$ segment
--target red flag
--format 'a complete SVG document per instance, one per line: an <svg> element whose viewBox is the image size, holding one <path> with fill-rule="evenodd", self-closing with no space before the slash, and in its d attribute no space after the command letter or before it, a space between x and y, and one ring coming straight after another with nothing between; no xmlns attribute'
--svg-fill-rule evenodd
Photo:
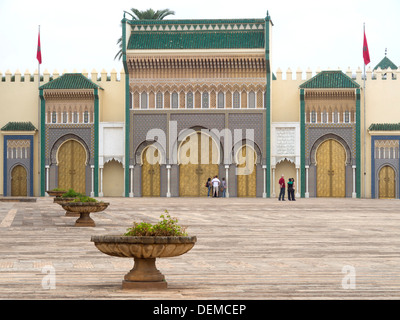
<svg viewBox="0 0 400 320"><path fill-rule="evenodd" d="M363 52L364 64L367 65L370 63L370 59L368 46L365 32L364 30L364 35Z"/></svg>
<svg viewBox="0 0 400 320"><path fill-rule="evenodd" d="M40 37L40 32L39 30L38 39L37 54L37 59L40 65L42 62L41 50Z"/></svg>

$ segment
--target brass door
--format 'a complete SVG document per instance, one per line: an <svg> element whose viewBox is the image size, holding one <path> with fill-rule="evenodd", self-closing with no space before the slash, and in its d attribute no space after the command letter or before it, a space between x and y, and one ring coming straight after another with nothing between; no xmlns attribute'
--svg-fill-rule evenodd
<svg viewBox="0 0 400 320"><path fill-rule="evenodd" d="M238 171L237 180L237 185L238 197L256 197L256 167L255 162L256 156L255 152L250 148L244 145L239 152L244 162L237 167L242 171Z"/></svg>
<svg viewBox="0 0 400 320"><path fill-rule="evenodd" d="M196 197L207 196L208 190L205 186L206 182L209 177L212 179L216 175L218 175L218 149L211 137L205 136L201 139L201 133L199 132L194 136L188 137L181 145L179 152L179 159L190 159L189 163L180 164L179 169L180 170L179 177L179 190L180 196Z"/></svg>
<svg viewBox="0 0 400 320"><path fill-rule="evenodd" d="M384 199L392 199L396 198L395 191L395 172L393 168L389 166L385 166L380 170L379 175L379 198Z"/></svg>
<svg viewBox="0 0 400 320"><path fill-rule="evenodd" d="M158 149L153 147L149 147L144 150L142 157L142 197L160 197L160 174L159 153Z"/></svg>
<svg viewBox="0 0 400 320"><path fill-rule="evenodd" d="M86 192L86 174L85 170L86 158L86 153L84 147L78 142L74 140L70 140L61 145L58 154L58 187L67 190L71 188L77 192L85 194Z"/></svg>
<svg viewBox="0 0 400 320"><path fill-rule="evenodd" d="M18 165L13 168L13 169L11 173L11 196L27 196L27 173L26 169L22 166Z"/></svg>
<svg viewBox="0 0 400 320"><path fill-rule="evenodd" d="M345 150L341 144L334 140L330 139L320 145L318 149L316 158L317 160L317 197L345 197L345 169L346 155Z"/></svg>

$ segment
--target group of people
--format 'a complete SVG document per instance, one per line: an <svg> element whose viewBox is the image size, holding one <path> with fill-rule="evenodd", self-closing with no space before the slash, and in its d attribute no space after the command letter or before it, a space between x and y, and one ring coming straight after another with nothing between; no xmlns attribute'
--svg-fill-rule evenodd
<svg viewBox="0 0 400 320"><path fill-rule="evenodd" d="M221 194L221 197L226 197L226 183L225 178L222 178L222 181L219 180L217 174L213 179L209 178L208 179L205 186L208 188L208 197L210 197L210 192L212 192L212 197L219 197L219 194ZM218 192L220 191L221 193Z"/></svg>
<svg viewBox="0 0 400 320"><path fill-rule="evenodd" d="M294 178L289 178L288 183L287 181L288 196L288 200L291 201L296 201L294 193L295 193L295 185ZM279 201L285 201L284 196L285 198L285 192L286 186L285 181L283 173L279 181L280 188Z"/></svg>

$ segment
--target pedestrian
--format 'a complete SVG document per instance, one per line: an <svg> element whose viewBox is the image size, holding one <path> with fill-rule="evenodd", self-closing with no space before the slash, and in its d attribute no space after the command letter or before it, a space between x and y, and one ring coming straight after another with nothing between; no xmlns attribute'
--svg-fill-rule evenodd
<svg viewBox="0 0 400 320"><path fill-rule="evenodd" d="M213 197L218 197L218 189L221 182L220 181L218 178L217 174L211 182L213 187Z"/></svg>
<svg viewBox="0 0 400 320"><path fill-rule="evenodd" d="M222 197L226 197L226 183L225 178L222 178L221 186L222 196Z"/></svg>
<svg viewBox="0 0 400 320"><path fill-rule="evenodd" d="M285 186L286 188L285 181L283 173L279 181L280 188L279 201L282 199L282 201L285 201L284 197L285 195Z"/></svg>
<svg viewBox="0 0 400 320"><path fill-rule="evenodd" d="M293 185L292 178L289 178L289 179L287 183L288 199L290 202L292 199L292 191Z"/></svg>
<svg viewBox="0 0 400 320"><path fill-rule="evenodd" d="M292 185L291 194L292 192L291 196L291 200L293 201L296 201L295 197L294 193L295 195L295 182L293 177L292 180Z"/></svg>
<svg viewBox="0 0 400 320"><path fill-rule="evenodd" d="M212 190L212 186L211 179L210 176L207 181L205 186L208 188L208 193L207 197L210 197L210 191Z"/></svg>

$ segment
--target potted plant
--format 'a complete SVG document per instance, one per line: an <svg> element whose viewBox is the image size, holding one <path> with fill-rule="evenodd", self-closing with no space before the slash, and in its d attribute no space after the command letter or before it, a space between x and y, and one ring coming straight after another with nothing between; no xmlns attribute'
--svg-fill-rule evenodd
<svg viewBox="0 0 400 320"><path fill-rule="evenodd" d="M83 197L84 195L73 190L74 189L70 189L66 192L65 192L61 195L54 198L53 202L59 204L61 207L62 205L62 204L73 201L77 198L79 197ZM78 217L81 215L80 214L76 212L66 211L66 213L65 215L69 217Z"/></svg>
<svg viewBox="0 0 400 320"><path fill-rule="evenodd" d="M138 223L134 222L133 227L129 228L125 234L119 235L91 236L91 240L100 251L111 256L134 258L134 266L125 276L122 285L122 289L167 289L167 283L164 276L156 267L156 258L179 256L191 250L198 239L194 236L188 236L184 228L177 224L177 219L170 216L166 210L167 215L159 216L162 220L153 225L145 222Z"/></svg>
<svg viewBox="0 0 400 320"><path fill-rule="evenodd" d="M79 214L79 218L76 220L75 225L77 227L95 227L95 221L90 217L90 213L99 212L104 211L110 204L102 201L100 202L93 198L85 196L79 196L71 201L60 204L68 212L73 212Z"/></svg>
<svg viewBox="0 0 400 320"><path fill-rule="evenodd" d="M54 189L46 191L49 196L60 197L65 193L66 193L66 190L58 188L54 188Z"/></svg>

